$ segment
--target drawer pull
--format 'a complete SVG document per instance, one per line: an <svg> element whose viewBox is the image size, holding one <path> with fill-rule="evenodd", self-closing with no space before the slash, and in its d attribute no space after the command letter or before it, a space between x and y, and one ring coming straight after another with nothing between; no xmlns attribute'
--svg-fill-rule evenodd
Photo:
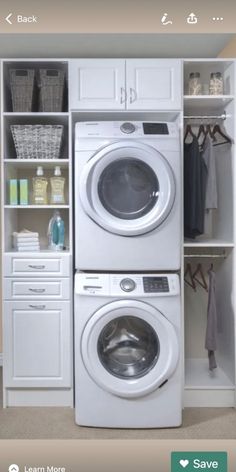
<svg viewBox="0 0 236 472"><path fill-rule="evenodd" d="M28 265L29 268L39 270L45 269L45 265Z"/></svg>
<svg viewBox="0 0 236 472"><path fill-rule="evenodd" d="M29 305L30 308L38 310L42 310L46 308L46 305Z"/></svg>
<svg viewBox="0 0 236 472"><path fill-rule="evenodd" d="M29 291L36 293L44 293L46 289L42 289L38 288L37 290L37 288L33 289L34 288L29 288Z"/></svg>

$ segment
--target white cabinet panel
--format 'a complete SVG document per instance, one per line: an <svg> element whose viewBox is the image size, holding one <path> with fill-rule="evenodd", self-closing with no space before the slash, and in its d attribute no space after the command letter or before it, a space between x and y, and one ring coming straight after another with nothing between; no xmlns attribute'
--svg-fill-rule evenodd
<svg viewBox="0 0 236 472"><path fill-rule="evenodd" d="M128 97L127 104L127 109L166 110L170 110L181 109L181 93L182 88L181 83L181 60L151 59L130 59L126 61L127 85L126 84Z"/></svg>
<svg viewBox="0 0 236 472"><path fill-rule="evenodd" d="M47 279L43 278L39 279L28 279L20 278L16 279L6 278L4 280L4 289L5 299L11 300L12 299L46 299L66 299L70 298L70 278L54 279Z"/></svg>
<svg viewBox="0 0 236 472"><path fill-rule="evenodd" d="M49 255L49 257L44 256L34 257L34 258L18 256L9 254L4 254L4 276L28 276L29 274L32 276L60 276L65 277L70 275L71 256L65 255Z"/></svg>
<svg viewBox="0 0 236 472"><path fill-rule="evenodd" d="M44 303L36 302L34 304L23 302L4 302L4 316L5 338L4 360L5 386L10 387L70 387L71 383L70 348L71 339L70 314L70 302L48 302Z"/></svg>
<svg viewBox="0 0 236 472"><path fill-rule="evenodd" d="M80 60L72 60L70 63L70 108L75 109L125 109L125 61L118 59L82 59Z"/></svg>

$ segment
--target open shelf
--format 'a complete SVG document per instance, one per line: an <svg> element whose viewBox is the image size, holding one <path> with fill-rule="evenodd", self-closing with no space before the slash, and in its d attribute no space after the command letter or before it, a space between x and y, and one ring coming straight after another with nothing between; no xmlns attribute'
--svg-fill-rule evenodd
<svg viewBox="0 0 236 472"><path fill-rule="evenodd" d="M214 247L218 248L228 248L226 247L233 248L235 243L221 240L209 239L205 239L207 240L193 241L185 241L184 243L184 247L187 248L210 248Z"/></svg>
<svg viewBox="0 0 236 472"><path fill-rule="evenodd" d="M195 114L198 110L203 115L207 114L208 115L212 112L221 110L235 98L231 95L195 95L197 96L189 95L184 95L184 101L185 115L191 114L194 110Z"/></svg>
<svg viewBox="0 0 236 472"><path fill-rule="evenodd" d="M7 209L59 209L69 209L69 205L4 205L4 208Z"/></svg>
<svg viewBox="0 0 236 472"><path fill-rule="evenodd" d="M15 158L11 159L5 159L3 164L7 165L14 166L15 169L19 169L23 167L32 168L34 168L38 166L43 166L43 168L51 168L57 166L61 166L59 167L64 168L68 167L69 163L69 159L18 159Z"/></svg>
<svg viewBox="0 0 236 472"><path fill-rule="evenodd" d="M185 364L185 388L190 389L230 389L234 390L235 386L227 376L223 370L219 366L211 372L208 368L208 359L186 359Z"/></svg>
<svg viewBox="0 0 236 472"><path fill-rule="evenodd" d="M67 114L55 114L47 115L49 114L39 116L35 112L35 114L20 115L16 114L9 114L4 117L4 130L5 134L4 139L4 157L7 159L16 159L16 152L14 143L11 131L11 125L63 125L64 127L60 152L59 158L67 159L69 154L68 140L69 142L68 129L68 118Z"/></svg>
<svg viewBox="0 0 236 472"><path fill-rule="evenodd" d="M60 254L58 255L65 254L70 254L70 250L68 249L66 249L62 251L53 251L45 247L41 246L41 249L38 251L17 251L14 249L6 251L5 250L5 254L18 255L28 255L30 258L31 256L33 257L40 254L40 256L46 254Z"/></svg>
<svg viewBox="0 0 236 472"><path fill-rule="evenodd" d="M7 112L3 113L4 118L5 117L9 117L13 116L18 117L36 117L34 116L41 117L45 117L50 116L48 117L56 116L60 116L64 117L65 116L69 116L69 113L67 112Z"/></svg>
<svg viewBox="0 0 236 472"><path fill-rule="evenodd" d="M39 89L40 91L39 82L39 69L52 69L63 70L65 73L65 84L63 94L63 109L62 113L68 111L68 62L60 60L38 60L32 61L22 60L14 61L8 60L10 61L4 61L3 66L3 79L4 77L3 90L4 94L3 95L3 107L5 114L11 113L13 108L12 103L11 93L10 86L10 69L34 69L35 73L34 84L34 89L32 105L32 110L35 115L39 115L42 113L39 111ZM14 114L18 114L16 111ZM54 115L54 112L50 113Z"/></svg>
<svg viewBox="0 0 236 472"><path fill-rule="evenodd" d="M70 244L71 231L70 218L70 210L68 205L63 206L55 205L47 205L9 206L7 204L4 208L5 223L4 230L4 244L5 252L13 252L22 253L14 250L12 236L13 232L19 232L25 229L39 233L40 251L34 251L38 253L48 249L48 227L50 219L52 218L55 210L59 211L65 225L65 246L67 249L71 249ZM29 256L30 258L30 252L25 251Z"/></svg>

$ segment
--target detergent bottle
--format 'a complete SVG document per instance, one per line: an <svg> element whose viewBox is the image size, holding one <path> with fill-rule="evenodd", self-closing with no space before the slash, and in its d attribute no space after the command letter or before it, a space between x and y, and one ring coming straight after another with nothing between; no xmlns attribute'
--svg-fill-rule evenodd
<svg viewBox="0 0 236 472"><path fill-rule="evenodd" d="M60 211L55 211L52 218L50 219L48 227L49 249L52 250L57 251L61 251L64 249L65 231L65 227L64 222L60 215Z"/></svg>

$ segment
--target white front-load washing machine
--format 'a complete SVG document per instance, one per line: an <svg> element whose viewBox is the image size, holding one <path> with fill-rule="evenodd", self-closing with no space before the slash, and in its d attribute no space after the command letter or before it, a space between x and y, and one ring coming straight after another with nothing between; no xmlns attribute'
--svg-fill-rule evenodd
<svg viewBox="0 0 236 472"><path fill-rule="evenodd" d="M77 123L75 129L75 260L77 270L124 271L178 270L180 266L181 240L181 160L179 132L176 123L144 122L114 122L85 122Z"/></svg>
<svg viewBox="0 0 236 472"><path fill-rule="evenodd" d="M75 405L76 423L83 426L126 428L142 428L175 427L181 424L182 411L181 400L182 371L181 366L181 322L179 277L175 274L112 274L76 273L75 278Z"/></svg>

